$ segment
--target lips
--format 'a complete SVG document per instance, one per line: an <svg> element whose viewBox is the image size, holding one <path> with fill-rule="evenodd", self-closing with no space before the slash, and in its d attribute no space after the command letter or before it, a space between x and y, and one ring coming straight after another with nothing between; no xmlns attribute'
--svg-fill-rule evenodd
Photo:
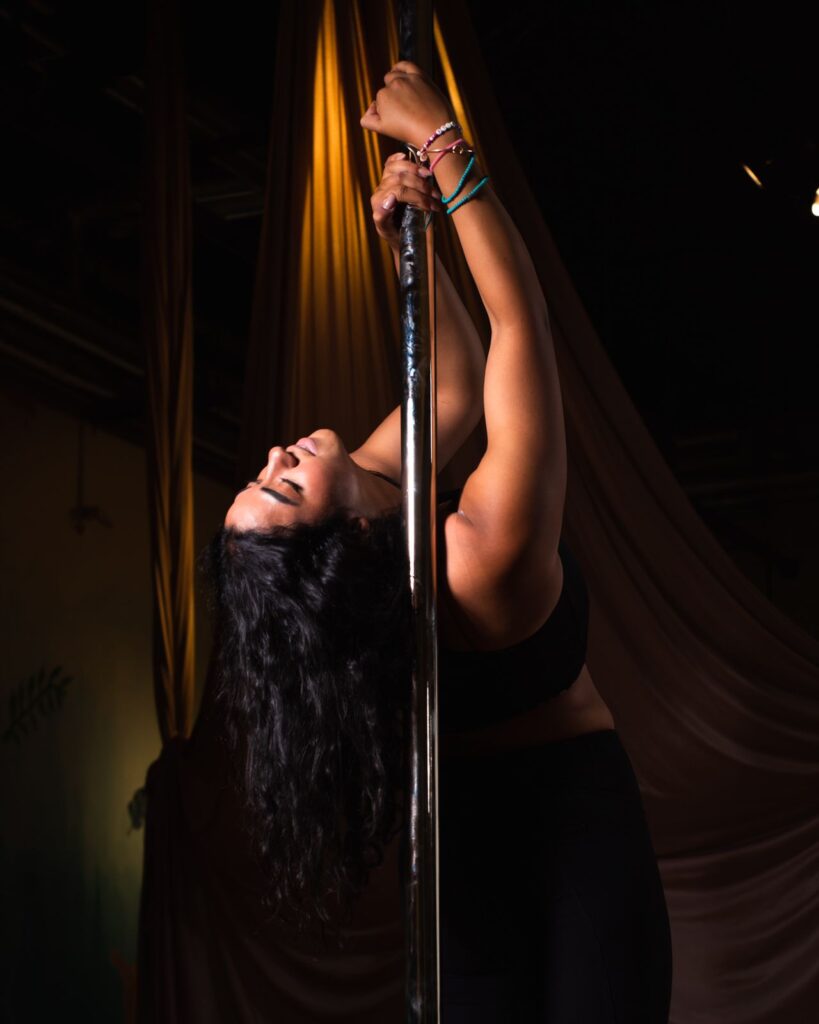
<svg viewBox="0 0 819 1024"><path fill-rule="evenodd" d="M318 454L315 441L311 438L301 438L296 443L296 447L302 448L308 451L314 456Z"/></svg>

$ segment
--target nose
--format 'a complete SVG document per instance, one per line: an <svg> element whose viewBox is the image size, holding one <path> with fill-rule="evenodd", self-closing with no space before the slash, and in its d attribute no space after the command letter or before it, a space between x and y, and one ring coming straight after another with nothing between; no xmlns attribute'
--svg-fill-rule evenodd
<svg viewBox="0 0 819 1024"><path fill-rule="evenodd" d="M291 468L299 464L299 460L293 453L288 451L283 446L279 445L270 449L268 453L268 466L278 466L281 462L287 467Z"/></svg>

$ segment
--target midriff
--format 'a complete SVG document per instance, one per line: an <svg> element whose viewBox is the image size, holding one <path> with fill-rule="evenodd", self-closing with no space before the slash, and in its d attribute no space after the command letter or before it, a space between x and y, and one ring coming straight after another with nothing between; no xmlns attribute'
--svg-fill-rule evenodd
<svg viewBox="0 0 819 1024"><path fill-rule="evenodd" d="M588 666L584 664L578 676L570 686L532 709L487 726L463 732L448 732L439 736L439 750L441 757L471 756L527 748L585 733L616 728L612 714L593 682ZM452 603L458 604L448 587L445 558L439 570L439 639L451 650L475 650L475 635L465 635L463 627L464 617L453 614ZM560 595L563 578L562 571L560 576L544 580L541 585L542 605L535 608L530 600L521 603L515 621L532 627L523 635L529 635L553 612ZM484 638L487 634L486 623L495 625L501 617L491 608L485 617L484 628L475 627L474 633ZM519 637L493 637L498 648L519 642ZM447 535L444 526L439 524L439 536L445 539ZM446 550L443 544L439 549L439 557ZM447 516L443 514L440 521L445 524Z"/></svg>
<svg viewBox="0 0 819 1024"><path fill-rule="evenodd" d="M448 733L439 737L439 750L441 757L471 756L536 746L546 742L567 738L588 732L615 728L615 723L610 710L593 683L588 667L584 665L578 678L564 691L531 710L487 727L460 733Z"/></svg>

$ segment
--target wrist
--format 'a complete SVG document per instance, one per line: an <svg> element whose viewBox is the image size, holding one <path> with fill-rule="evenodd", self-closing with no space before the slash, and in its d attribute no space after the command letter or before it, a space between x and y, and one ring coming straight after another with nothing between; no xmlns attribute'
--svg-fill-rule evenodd
<svg viewBox="0 0 819 1024"><path fill-rule="evenodd" d="M449 122L456 122L454 112L443 110L432 118L426 119L417 130L417 140L412 140L412 145L419 150L424 146L438 129ZM432 148L442 144L442 140L453 141L458 135L458 124L448 129L429 143Z"/></svg>

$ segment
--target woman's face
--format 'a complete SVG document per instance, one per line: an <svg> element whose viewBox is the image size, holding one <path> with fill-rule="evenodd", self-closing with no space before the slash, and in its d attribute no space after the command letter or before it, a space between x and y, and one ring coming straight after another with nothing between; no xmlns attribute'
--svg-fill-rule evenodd
<svg viewBox="0 0 819 1024"><path fill-rule="evenodd" d="M336 508L346 507L354 510L357 497L357 468L337 433L329 429L320 429L285 449L279 445L269 450L267 463L256 478L237 494L225 517L225 526L242 531L268 529L278 525L318 520Z"/></svg>

